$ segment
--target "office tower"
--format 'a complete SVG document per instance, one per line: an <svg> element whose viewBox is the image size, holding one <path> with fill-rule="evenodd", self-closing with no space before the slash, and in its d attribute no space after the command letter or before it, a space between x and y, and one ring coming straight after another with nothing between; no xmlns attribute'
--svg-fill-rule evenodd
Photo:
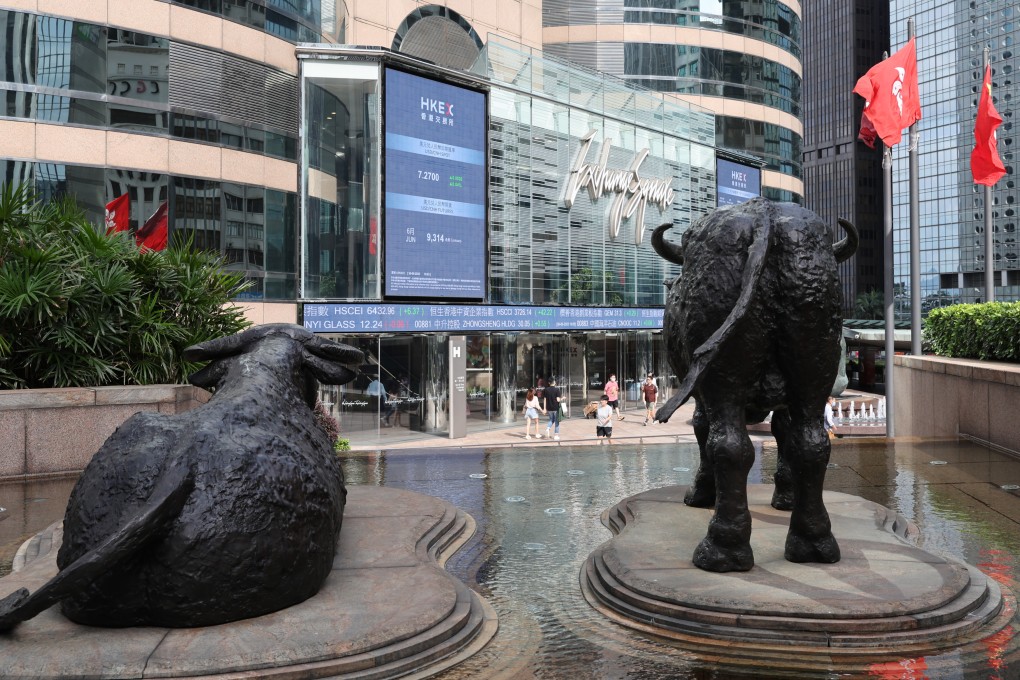
<svg viewBox="0 0 1020 680"><path fill-rule="evenodd" d="M984 187L973 183L969 162L974 143L974 122L983 73L983 48L989 47L994 101L1004 121L998 132L998 150L1008 172L992 189L992 206L996 300L1020 299L1020 267L1016 237L1018 194L1014 169L1017 139L1012 106L1019 94L1017 44L1020 34L1017 5L1007 0L942 3L929 0L890 3L891 39L894 50L907 42L907 19L914 18L917 46L919 86L923 115L919 124L920 284L922 315L934 308L957 302L973 302L985 300L984 222L985 218ZM895 277L898 290L909 290L909 207L907 143L896 146L894 168ZM904 294L897 304L898 318L909 318L909 297Z"/></svg>
<svg viewBox="0 0 1020 680"><path fill-rule="evenodd" d="M804 5L803 55L804 169L805 205L817 213L836 229L837 218L848 219L859 229L861 240L856 256L840 265L840 277L843 289L845 314L854 318L854 304L859 294L871 292L881 307L883 284L883 192L880 141L873 150L857 139L864 101L852 92L856 80L881 59L889 43L888 4L874 0L819 0Z"/></svg>
<svg viewBox="0 0 1020 680"><path fill-rule="evenodd" d="M798 1L671 0L612 2L605 0L544 0L543 5L543 50L595 70L616 75L633 84L668 93L675 98L705 107L716 114L716 146L740 151L764 160L762 195L778 200L803 202L804 188L802 177L802 9Z"/></svg>

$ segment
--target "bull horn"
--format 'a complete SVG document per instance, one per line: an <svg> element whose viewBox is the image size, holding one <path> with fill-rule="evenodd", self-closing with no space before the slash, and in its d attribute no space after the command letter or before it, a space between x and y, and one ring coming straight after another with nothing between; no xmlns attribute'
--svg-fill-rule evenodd
<svg viewBox="0 0 1020 680"><path fill-rule="evenodd" d="M859 243L859 235L855 226L848 221L838 217L838 223L846 232L847 236L833 245L833 253L838 264L847 260L856 253Z"/></svg>
<svg viewBox="0 0 1020 680"><path fill-rule="evenodd" d="M656 228L652 234L651 239L651 243L654 250L664 259L679 265L683 265L684 261L684 257L682 247L672 242L665 240L664 235L666 231L673 227L673 223L664 223Z"/></svg>
<svg viewBox="0 0 1020 680"><path fill-rule="evenodd" d="M332 341L313 334L303 345L312 355L347 365L359 365L364 362L364 352L348 345Z"/></svg>

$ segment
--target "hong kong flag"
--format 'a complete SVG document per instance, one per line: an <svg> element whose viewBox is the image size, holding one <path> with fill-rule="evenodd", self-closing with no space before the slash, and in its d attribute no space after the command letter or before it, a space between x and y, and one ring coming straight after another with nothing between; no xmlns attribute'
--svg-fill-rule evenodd
<svg viewBox="0 0 1020 680"><path fill-rule="evenodd" d="M921 110L918 87L915 39L911 38L907 44L893 55L874 66L857 81L853 91L866 99L865 113L878 135L886 145L891 147L901 141L902 129L908 127L921 118Z"/></svg>
<svg viewBox="0 0 1020 680"><path fill-rule="evenodd" d="M867 111L862 112L860 127L858 137L861 141L871 149L875 149L875 142L877 135L875 128L868 116Z"/></svg>
<svg viewBox="0 0 1020 680"><path fill-rule="evenodd" d="M107 234L129 230L130 206L129 194L125 193L106 204L105 209L105 222Z"/></svg>
<svg viewBox="0 0 1020 680"><path fill-rule="evenodd" d="M977 110L975 125L975 145L971 157L971 166L974 183L992 187L1007 172L997 152L997 140L996 131L1003 119L998 113L992 100L991 91L992 86L990 66L986 66L983 84Z"/></svg>
<svg viewBox="0 0 1020 680"><path fill-rule="evenodd" d="M168 225L167 202L164 201L155 212L136 233L136 239L138 247L156 251L160 251L166 248L168 239Z"/></svg>

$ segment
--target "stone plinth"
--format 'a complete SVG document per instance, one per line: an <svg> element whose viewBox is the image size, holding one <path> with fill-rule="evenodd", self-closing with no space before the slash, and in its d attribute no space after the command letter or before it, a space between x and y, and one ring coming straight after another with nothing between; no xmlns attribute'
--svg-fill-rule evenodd
<svg viewBox="0 0 1020 680"><path fill-rule="evenodd" d="M416 671L419 677L444 670L480 650L497 631L495 611L481 598L441 567L446 560L474 533L474 519L443 500L399 489L351 486L334 569L317 595L302 603L269 615L217 626L189 629L145 628L109 629L81 626L68 621L55 606L0 637L0 678L207 678L213 676L283 678L290 680L331 677L392 678ZM58 525L24 545L20 570L0 580L0 598L21 586L33 591L56 573L55 558L60 538Z"/></svg>
<svg viewBox="0 0 1020 680"><path fill-rule="evenodd" d="M687 487L669 487L647 491L624 500L603 514L603 521L618 535L593 552L580 575L586 598L599 611L629 627L740 655L741 650L759 657L803 661L805 655L829 658L947 648L989 635L1007 625L1010 614L999 586L974 567L923 551L901 538L916 528L890 510L861 498L837 492L825 492L824 498L843 557L837 564L797 564L786 561L783 555L790 514L771 508L772 486L748 485L755 565L749 572L714 573L700 570L690 562L695 548L705 534L713 510L688 507L682 503Z"/></svg>

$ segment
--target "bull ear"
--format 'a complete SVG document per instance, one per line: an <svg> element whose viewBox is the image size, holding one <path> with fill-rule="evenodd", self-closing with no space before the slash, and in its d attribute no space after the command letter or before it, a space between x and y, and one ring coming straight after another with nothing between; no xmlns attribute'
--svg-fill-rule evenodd
<svg viewBox="0 0 1020 680"><path fill-rule="evenodd" d="M321 383L339 385L349 382L356 377L356 372L350 368L341 364L320 358L308 352L303 352L304 367Z"/></svg>

